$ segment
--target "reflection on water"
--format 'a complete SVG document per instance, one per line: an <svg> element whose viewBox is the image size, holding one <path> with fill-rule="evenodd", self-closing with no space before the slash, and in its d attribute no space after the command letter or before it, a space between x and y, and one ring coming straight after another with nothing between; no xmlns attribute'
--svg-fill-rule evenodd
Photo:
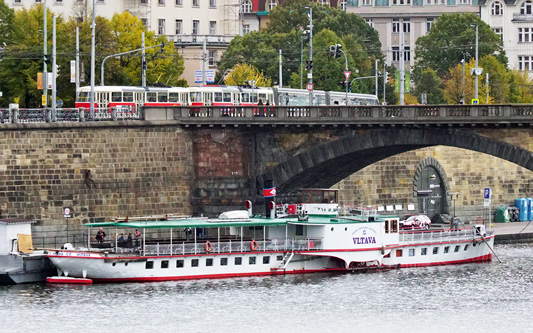
<svg viewBox="0 0 533 333"><path fill-rule="evenodd" d="M403 269L361 274L321 274L144 283L77 285L54 285L38 284L11 286L0 286L0 318L3 330L9 328L9 332L47 332L59 329L64 332L86 332L102 329L120 332L132 331L189 332L211 331L220 332L266 331L319 332L349 332L365 330L393 332L426 332L430 331L463 332L533 332L533 247L525 245L495 247L503 263L497 263Z"/></svg>

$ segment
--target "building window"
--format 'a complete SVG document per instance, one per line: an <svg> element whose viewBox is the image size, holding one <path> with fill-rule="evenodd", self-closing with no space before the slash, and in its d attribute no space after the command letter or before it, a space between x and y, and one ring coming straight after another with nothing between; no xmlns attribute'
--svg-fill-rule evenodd
<svg viewBox="0 0 533 333"><path fill-rule="evenodd" d="M197 35L199 32L199 20L193 20L193 26L192 33L193 35Z"/></svg>
<svg viewBox="0 0 533 333"><path fill-rule="evenodd" d="M242 13L251 13L252 11L252 4L251 0L244 0L241 6L241 9Z"/></svg>
<svg viewBox="0 0 533 333"><path fill-rule="evenodd" d="M210 21L210 35L216 35L216 26L217 22L215 21Z"/></svg>
<svg viewBox="0 0 533 333"><path fill-rule="evenodd" d="M371 27L373 27L373 23L372 18L365 18L365 22Z"/></svg>
<svg viewBox="0 0 533 333"><path fill-rule="evenodd" d="M160 5L164 6L165 4L165 0L158 0L158 5Z"/></svg>
<svg viewBox="0 0 533 333"><path fill-rule="evenodd" d="M13 3L16 4L21 4L21 0L14 0Z"/></svg>
<svg viewBox="0 0 533 333"><path fill-rule="evenodd" d="M410 33L410 20L408 19L404 19L403 22L403 32L408 33Z"/></svg>
<svg viewBox="0 0 533 333"><path fill-rule="evenodd" d="M195 7L199 7L199 0L193 0L192 2L192 6Z"/></svg>
<svg viewBox="0 0 533 333"><path fill-rule="evenodd" d="M365 6L371 6L372 4L372 0L362 0L362 5Z"/></svg>
<svg viewBox="0 0 533 333"><path fill-rule="evenodd" d="M410 54L410 47L408 46L404 46L404 61L405 61L409 62L411 57Z"/></svg>
<svg viewBox="0 0 533 333"><path fill-rule="evenodd" d="M256 263L256 257L254 256L250 257L249 258L249 264L251 265L255 265Z"/></svg>
<svg viewBox="0 0 533 333"><path fill-rule="evenodd" d="M533 56L520 56L518 57L519 69L521 71L532 71L533 69Z"/></svg>
<svg viewBox="0 0 533 333"><path fill-rule="evenodd" d="M393 33L398 33L400 29L400 26L399 19L393 19L392 24L392 29Z"/></svg>
<svg viewBox="0 0 533 333"><path fill-rule="evenodd" d="M146 19L148 18L141 18L141 22L145 28L146 27L147 27L148 20Z"/></svg>
<svg viewBox="0 0 533 333"><path fill-rule="evenodd" d="M234 264L237 265L242 265L242 257L235 257Z"/></svg>
<svg viewBox="0 0 533 333"><path fill-rule="evenodd" d="M263 256L263 264L269 264L270 262L270 256Z"/></svg>
<svg viewBox="0 0 533 333"><path fill-rule="evenodd" d="M279 4L278 3L277 0L269 0L268 3L268 11L270 11L275 7Z"/></svg>
<svg viewBox="0 0 533 333"><path fill-rule="evenodd" d="M227 266L228 264L228 258L220 258L220 265L223 266Z"/></svg>
<svg viewBox="0 0 533 333"><path fill-rule="evenodd" d="M211 258L207 258L206 261L206 266L213 266L213 259Z"/></svg>
<svg viewBox="0 0 533 333"><path fill-rule="evenodd" d="M250 33L250 25L248 24L243 24L243 34L247 34Z"/></svg>
<svg viewBox="0 0 533 333"><path fill-rule="evenodd" d="M415 249L409 249L409 256L415 256Z"/></svg>
<svg viewBox="0 0 533 333"><path fill-rule="evenodd" d="M216 8L216 0L210 0L209 3L209 7L212 8Z"/></svg>
<svg viewBox="0 0 533 333"><path fill-rule="evenodd" d="M400 55L399 47L392 47L392 60L395 61L399 61L400 59L399 55Z"/></svg>
<svg viewBox="0 0 533 333"><path fill-rule="evenodd" d="M340 4L340 8L342 11L346 11L347 7L347 1L345 0L341 0Z"/></svg>
<svg viewBox="0 0 533 333"><path fill-rule="evenodd" d="M175 23L175 31L176 35L181 35L183 32L183 21L181 20L176 20Z"/></svg>
<svg viewBox="0 0 533 333"><path fill-rule="evenodd" d="M527 1L523 3L520 8L520 14L532 14L533 12L533 1Z"/></svg>
<svg viewBox="0 0 533 333"><path fill-rule="evenodd" d="M438 249L438 247L434 247L433 250L433 254L438 254L439 247Z"/></svg>
<svg viewBox="0 0 533 333"><path fill-rule="evenodd" d="M56 0L54 1L58 4L63 4L63 0Z"/></svg>
<svg viewBox="0 0 533 333"><path fill-rule="evenodd" d="M499 36L502 41L503 41L503 28L494 28L492 29L495 34Z"/></svg>
<svg viewBox="0 0 533 333"><path fill-rule="evenodd" d="M422 248L421 251L421 255L427 255L427 248Z"/></svg>
<svg viewBox="0 0 533 333"><path fill-rule="evenodd" d="M183 0L175 0L175 5L178 6L182 6L183 4Z"/></svg>
<svg viewBox="0 0 533 333"><path fill-rule="evenodd" d="M519 31L518 42L521 43L528 43L533 41L532 37L533 32L533 28L520 28L518 29Z"/></svg>
<svg viewBox="0 0 533 333"><path fill-rule="evenodd" d="M208 55L208 63L210 67L214 67L216 66L215 59L216 55L216 51L212 50L209 50Z"/></svg>
<svg viewBox="0 0 533 333"><path fill-rule="evenodd" d="M163 269L167 269L169 266L169 262L168 260L165 260L161 261L161 268Z"/></svg>
<svg viewBox="0 0 533 333"><path fill-rule="evenodd" d="M330 4L329 0L320 0L320 3L323 5L330 5Z"/></svg>
<svg viewBox="0 0 533 333"><path fill-rule="evenodd" d="M495 2L493 2L491 6L491 14L494 15L503 15L503 7L501 2L497 1Z"/></svg>
<svg viewBox="0 0 533 333"><path fill-rule="evenodd" d="M199 265L199 259L192 259L191 262L191 267L198 267Z"/></svg>
<svg viewBox="0 0 533 333"><path fill-rule="evenodd" d="M153 269L154 263L153 261L147 261L145 265L145 268L148 269Z"/></svg>
<svg viewBox="0 0 533 333"><path fill-rule="evenodd" d="M431 18L427 18L426 21L426 34L429 34L433 24L433 20L435 19Z"/></svg>
<svg viewBox="0 0 533 333"><path fill-rule="evenodd" d="M158 34L160 35L164 35L165 33L165 19L158 19Z"/></svg>
<svg viewBox="0 0 533 333"><path fill-rule="evenodd" d="M179 259L179 260L176 261L176 267L179 268L183 268L184 266L184 260Z"/></svg>
<svg viewBox="0 0 533 333"><path fill-rule="evenodd" d="M392 0L392 4L395 5L409 5L411 4L411 0Z"/></svg>
<svg viewBox="0 0 533 333"><path fill-rule="evenodd" d="M470 4L470 0L459 0L459 4L466 4L464 5L469 4Z"/></svg>

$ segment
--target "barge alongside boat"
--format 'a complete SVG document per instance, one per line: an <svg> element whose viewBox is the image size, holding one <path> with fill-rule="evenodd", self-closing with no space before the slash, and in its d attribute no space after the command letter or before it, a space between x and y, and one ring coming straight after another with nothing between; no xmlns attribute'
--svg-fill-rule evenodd
<svg viewBox="0 0 533 333"><path fill-rule="evenodd" d="M324 203L309 202L295 205L278 205L278 218L263 218L251 217L251 209L224 213L218 219L178 218L174 219L94 223L85 225L91 228L109 228L130 231L138 229L143 231L139 246L132 244L109 244L110 248L93 248L90 243L87 249L49 251L48 256L58 270L60 276L91 279L95 282L159 281L170 280L212 278L359 270L455 264L488 261L492 259L491 249L494 238L493 231L486 231L484 225L476 225L468 229L452 230L400 231L398 217L372 215L340 216L338 203ZM148 241L146 233L164 228L170 232L167 241ZM191 240L177 239L176 233L190 235Z"/></svg>

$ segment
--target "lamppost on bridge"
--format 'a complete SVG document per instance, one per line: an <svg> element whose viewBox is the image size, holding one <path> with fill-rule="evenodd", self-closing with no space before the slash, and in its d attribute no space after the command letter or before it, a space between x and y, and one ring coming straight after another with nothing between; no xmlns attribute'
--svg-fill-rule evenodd
<svg viewBox="0 0 533 333"><path fill-rule="evenodd" d="M313 73L312 69L313 63L313 33L312 12L312 5L304 7L309 10L308 14L309 20L309 29L310 43L309 70L308 75L309 83L312 84L313 82L313 77L312 73ZM313 92L312 88L309 92L309 105L312 106L313 104Z"/></svg>
<svg viewBox="0 0 533 333"><path fill-rule="evenodd" d="M475 79L475 99L478 99L479 95L478 94L478 81L479 74L480 76L482 72L482 68L478 68L478 51L479 27L477 23L473 23L469 25L471 26L475 26L476 30L475 49L475 67L474 71Z"/></svg>

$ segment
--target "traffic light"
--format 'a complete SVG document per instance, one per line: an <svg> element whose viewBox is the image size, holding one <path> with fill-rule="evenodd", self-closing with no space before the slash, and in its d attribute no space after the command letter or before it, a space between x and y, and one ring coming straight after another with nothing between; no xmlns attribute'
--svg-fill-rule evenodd
<svg viewBox="0 0 533 333"><path fill-rule="evenodd" d="M346 81L343 81L339 82L344 92L345 89L346 91Z"/></svg>
<svg viewBox="0 0 533 333"><path fill-rule="evenodd" d="M146 61L142 61L142 70L146 71L147 69L147 62Z"/></svg>
<svg viewBox="0 0 533 333"><path fill-rule="evenodd" d="M58 64L56 64L56 76L59 76L60 72L60 65Z"/></svg>
<svg viewBox="0 0 533 333"><path fill-rule="evenodd" d="M311 70L313 65L311 60L307 60L306 63L305 69L307 70Z"/></svg>
<svg viewBox="0 0 533 333"><path fill-rule="evenodd" d="M164 46L165 46L164 42L161 42L160 47L160 52L161 54L164 53Z"/></svg>
<svg viewBox="0 0 533 333"><path fill-rule="evenodd" d="M352 81L348 81L347 83L348 87L346 88L348 88L348 92L351 92Z"/></svg>
<svg viewBox="0 0 533 333"><path fill-rule="evenodd" d="M337 49L336 45L331 45L329 48L329 55L332 57L336 57Z"/></svg>
<svg viewBox="0 0 533 333"><path fill-rule="evenodd" d="M339 58L341 53L342 47L342 45L340 44L336 44L335 47L335 58Z"/></svg>

